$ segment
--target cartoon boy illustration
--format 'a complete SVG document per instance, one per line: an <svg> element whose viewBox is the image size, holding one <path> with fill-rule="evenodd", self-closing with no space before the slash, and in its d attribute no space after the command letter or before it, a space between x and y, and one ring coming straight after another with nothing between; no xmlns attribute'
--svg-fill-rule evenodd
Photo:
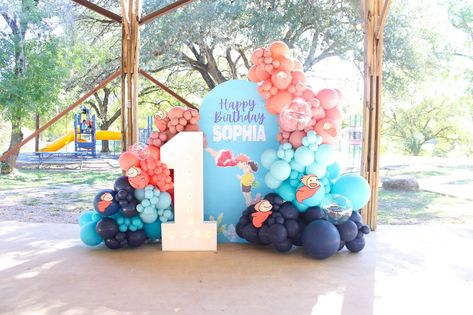
<svg viewBox="0 0 473 315"><path fill-rule="evenodd" d="M270 202L264 199L262 199L254 205L255 212L251 213L252 219L252 223L254 227L259 228L260 228L269 216L271 215L272 211L271 211L273 206L272 206Z"/></svg>
<svg viewBox="0 0 473 315"><path fill-rule="evenodd" d="M237 175L237 177L241 183L241 187L245 200L247 206L251 205L253 200L252 199L251 192L253 185L255 182L255 178L253 174L258 171L258 166L255 162L251 161L249 157L243 154L238 155L234 158L231 150L226 149L217 151L209 147L208 146L205 150L213 156L215 160L217 166L222 167L232 167L236 166L243 170L243 175Z"/></svg>
<svg viewBox="0 0 473 315"><path fill-rule="evenodd" d="M300 181L304 184L298 190L296 194L296 198L299 203L302 203L304 200L309 198L316 194L320 187L320 182L316 175L310 174L302 177Z"/></svg>

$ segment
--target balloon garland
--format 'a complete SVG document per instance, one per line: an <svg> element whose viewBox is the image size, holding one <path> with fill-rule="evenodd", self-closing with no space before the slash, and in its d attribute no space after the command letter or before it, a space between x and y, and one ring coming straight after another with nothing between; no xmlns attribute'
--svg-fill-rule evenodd
<svg viewBox="0 0 473 315"><path fill-rule="evenodd" d="M83 212L79 218L81 228L80 237L84 244L91 246L96 246L104 242L109 249L117 249L125 247L137 247L149 240L161 239L161 223L174 220L172 203L174 186L171 172L164 163L160 162L160 147L178 133L184 131L195 131L199 130L197 123L199 117L198 110L175 107L167 113L159 111L154 120L157 130L151 134L148 140L148 145L142 144L133 145L119 156L119 166L126 176L121 176L114 181L113 189L107 189L99 191L93 200L94 210Z"/></svg>
<svg viewBox="0 0 473 315"><path fill-rule="evenodd" d="M280 131L278 135L279 147L267 150L261 156L261 164L267 171L264 179L267 186L275 191L244 210L236 226L236 233L242 238L253 244L270 245L280 252L288 252L295 246L301 246L309 256L318 259L328 258L345 247L352 252L360 252L365 246L364 235L369 233L369 227L362 223L359 211L369 200L370 188L365 179L358 175L351 174L341 175L341 167L336 161L334 145L338 143L340 135L342 93L336 89L322 89L316 93L307 83L302 64L289 56L289 48L284 42L274 42L269 47L256 49L251 56L252 65L248 74L249 80L258 83L258 91L265 100L268 112L278 116ZM160 147L180 132L199 130L198 124L199 114L197 110L177 107L167 112L159 112L154 119L157 130L149 136L148 145L136 144L120 155L119 164L125 175L116 179L113 189L100 190L94 199L94 210L83 212L79 219L81 240L87 245L96 246L103 242L109 248L137 247L149 240L161 239L161 223L173 220L172 198L174 185L171 171L160 160Z"/></svg>
<svg viewBox="0 0 473 315"><path fill-rule="evenodd" d="M361 223L361 218L358 212L368 201L371 189L365 179L358 175L340 175L340 166L336 161L334 145L338 143L340 135L342 92L336 89L323 89L316 93L308 84L300 62L290 57L288 46L282 42L273 42L269 47L256 49L251 56L252 65L248 74L249 80L258 83L258 91L266 101L266 109L272 114L278 115L280 131L278 137L280 144L279 148L266 150L261 157L261 163L266 170L265 181L266 185L278 193L268 195L260 202L244 210L236 229L238 235L251 243L266 245L272 244L276 250L283 252L291 250L292 245L302 246L309 256L319 259L330 257L345 246L352 252L359 252L365 245L363 235L369 233L369 228ZM288 218L286 212L291 213Z"/></svg>

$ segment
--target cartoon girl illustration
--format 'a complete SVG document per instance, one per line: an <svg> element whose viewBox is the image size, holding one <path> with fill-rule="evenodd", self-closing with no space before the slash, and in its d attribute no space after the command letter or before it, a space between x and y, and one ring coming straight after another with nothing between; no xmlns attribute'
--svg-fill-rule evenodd
<svg viewBox="0 0 473 315"><path fill-rule="evenodd" d="M255 212L251 213L252 219L252 223L256 228L260 228L266 220L272 213L272 207L273 207L270 202L264 199L262 199L254 205Z"/></svg>
<svg viewBox="0 0 473 315"><path fill-rule="evenodd" d="M255 183L255 178L253 174L258 171L258 166L255 162L251 161L249 157L244 154L240 154L234 158L231 150L226 149L217 151L209 147L204 149L214 157L217 166L222 167L233 167L237 166L243 171L243 175L237 175L237 177L241 183L241 189L244 196L245 200L247 206L251 205L253 201L251 194L252 187Z"/></svg>

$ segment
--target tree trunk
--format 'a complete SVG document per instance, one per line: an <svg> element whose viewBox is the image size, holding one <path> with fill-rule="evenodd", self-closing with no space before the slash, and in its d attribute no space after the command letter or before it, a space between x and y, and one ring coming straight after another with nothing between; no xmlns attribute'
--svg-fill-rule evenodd
<svg viewBox="0 0 473 315"><path fill-rule="evenodd" d="M23 140L23 134L21 130L21 118L17 117L13 117L11 121L12 127L10 138L10 143L9 147L7 151L9 150L18 144ZM1 170L1 174L7 174L11 173L16 166L17 159L20 151L16 151L6 159L4 163L2 161Z"/></svg>

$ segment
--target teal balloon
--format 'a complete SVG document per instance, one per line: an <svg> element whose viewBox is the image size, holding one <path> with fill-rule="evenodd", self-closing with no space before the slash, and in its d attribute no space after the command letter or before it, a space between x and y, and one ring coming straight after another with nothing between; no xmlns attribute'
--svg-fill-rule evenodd
<svg viewBox="0 0 473 315"><path fill-rule="evenodd" d="M146 236L150 239L160 239L161 237L162 232L161 231L161 222L158 220L152 223L146 224L143 225L143 229L145 233Z"/></svg>
<svg viewBox="0 0 473 315"><path fill-rule="evenodd" d="M268 173L266 173L264 180L266 185L271 189L277 189L281 184L283 182L273 177L269 171Z"/></svg>
<svg viewBox="0 0 473 315"><path fill-rule="evenodd" d="M333 146L326 144L324 144L319 146L319 147L315 152L315 158L319 164L330 165L335 162L336 156Z"/></svg>
<svg viewBox="0 0 473 315"><path fill-rule="evenodd" d="M154 209L150 211L146 211L140 214L139 216L144 223L152 223L157 220L158 216L158 214L156 210Z"/></svg>
<svg viewBox="0 0 473 315"><path fill-rule="evenodd" d="M92 222L93 220L93 215L95 211L89 210L91 211L86 211L81 213L79 217L79 224L81 227L88 223Z"/></svg>
<svg viewBox="0 0 473 315"><path fill-rule="evenodd" d="M89 246L96 246L100 244L103 240L98 234L96 231L96 228L97 222L90 222L81 227L80 233L80 237L83 243Z"/></svg>
<svg viewBox="0 0 473 315"><path fill-rule="evenodd" d="M339 163L337 162L335 162L327 166L327 171L329 179L333 180L340 176L341 172L341 167Z"/></svg>
<svg viewBox="0 0 473 315"><path fill-rule="evenodd" d="M368 183L364 178L359 175L353 174L346 174L338 178L332 186L331 193L341 195L347 198L351 203L353 210L358 210L364 207L369 200L371 192L370 187Z"/></svg>
<svg viewBox="0 0 473 315"><path fill-rule="evenodd" d="M284 181L277 190L278 193L281 197L283 199L286 201L292 202L295 198L295 188L291 186L289 181Z"/></svg>
<svg viewBox="0 0 473 315"><path fill-rule="evenodd" d="M170 207L172 202L171 195L167 192L162 192L159 196L159 200L155 207L158 209L165 209Z"/></svg>
<svg viewBox="0 0 473 315"><path fill-rule="evenodd" d="M277 154L277 152L273 149L268 149L264 151L261 156L261 163L264 168L269 169L270 169L272 164L278 159Z"/></svg>
<svg viewBox="0 0 473 315"><path fill-rule="evenodd" d="M304 170L304 166L300 165L300 164L293 160L294 161L291 161L290 165L292 169L293 170L297 172L302 173Z"/></svg>
<svg viewBox="0 0 473 315"><path fill-rule="evenodd" d="M296 200L292 200L294 201L292 202L296 207L299 211L300 212L304 212L310 207L302 203L300 203Z"/></svg>
<svg viewBox="0 0 473 315"><path fill-rule="evenodd" d="M314 163L306 167L305 172L307 174L312 174L316 176L320 179L321 178L325 176L326 172L326 167L323 165L318 163Z"/></svg>
<svg viewBox="0 0 473 315"><path fill-rule="evenodd" d="M135 189L134 192L134 196L137 200L142 201L145 199L145 189Z"/></svg>
<svg viewBox="0 0 473 315"><path fill-rule="evenodd" d="M295 151L295 153L294 157L296 162L302 166L308 166L314 162L314 153L309 148L302 146Z"/></svg>
<svg viewBox="0 0 473 315"><path fill-rule="evenodd" d="M309 207L317 206L320 205L320 204L324 198L326 191L325 193L325 189L323 185L320 186L320 187L314 195L302 201L303 204Z"/></svg>
<svg viewBox="0 0 473 315"><path fill-rule="evenodd" d="M276 179L280 181L284 181L285 180L290 176L291 170L289 163L283 160L278 160L271 165L270 172L272 176Z"/></svg>

